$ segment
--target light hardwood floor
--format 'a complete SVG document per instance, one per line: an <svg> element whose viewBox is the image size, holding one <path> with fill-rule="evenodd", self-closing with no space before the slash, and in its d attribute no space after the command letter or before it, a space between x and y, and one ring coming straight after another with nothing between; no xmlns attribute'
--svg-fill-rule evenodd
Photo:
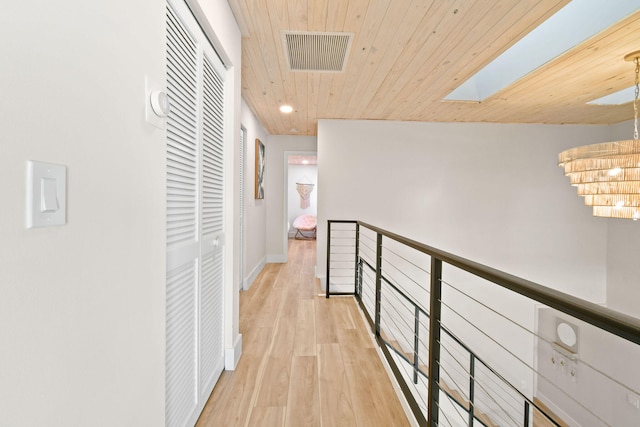
<svg viewBox="0 0 640 427"><path fill-rule="evenodd" d="M235 371L224 371L198 421L198 426L409 426L408 421L371 339L368 328L365 324L352 297L324 297L314 276L314 267L316 258L315 241L290 240L288 264L267 264L248 291L240 294L240 331L243 335L243 354Z"/></svg>

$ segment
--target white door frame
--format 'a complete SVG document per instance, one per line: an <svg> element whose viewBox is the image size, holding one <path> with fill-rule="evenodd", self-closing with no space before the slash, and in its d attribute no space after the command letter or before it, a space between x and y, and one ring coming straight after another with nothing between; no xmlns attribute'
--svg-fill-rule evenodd
<svg viewBox="0 0 640 427"><path fill-rule="evenodd" d="M288 259L288 205L288 174L289 170L288 163L288 157L292 155L317 156L317 150L315 151L286 151L284 152L283 195L283 231L284 229L283 238L283 252L285 259L285 263Z"/></svg>

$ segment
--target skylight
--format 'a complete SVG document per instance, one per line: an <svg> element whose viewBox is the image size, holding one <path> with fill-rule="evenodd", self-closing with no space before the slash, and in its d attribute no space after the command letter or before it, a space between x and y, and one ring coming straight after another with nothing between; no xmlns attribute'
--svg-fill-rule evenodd
<svg viewBox="0 0 640 427"><path fill-rule="evenodd" d="M591 101L586 104L593 105L619 105L627 103L633 101L635 96L635 85L627 88L592 101Z"/></svg>
<svg viewBox="0 0 640 427"><path fill-rule="evenodd" d="M443 99L451 101L481 101L513 83L546 63L640 9L638 0L573 0L563 8L515 44Z"/></svg>

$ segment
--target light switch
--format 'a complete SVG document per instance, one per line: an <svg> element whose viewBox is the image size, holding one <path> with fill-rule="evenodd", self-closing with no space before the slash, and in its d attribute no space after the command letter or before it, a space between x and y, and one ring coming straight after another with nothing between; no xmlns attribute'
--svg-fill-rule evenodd
<svg viewBox="0 0 640 427"><path fill-rule="evenodd" d="M50 213L57 211L59 207L57 196L57 183L56 179L50 178L41 178L41 203L40 210L41 212Z"/></svg>
<svg viewBox="0 0 640 427"><path fill-rule="evenodd" d="M66 222L66 166L32 161L27 161L27 214L26 222L28 228L37 227L43 227L57 225L64 225Z"/></svg>

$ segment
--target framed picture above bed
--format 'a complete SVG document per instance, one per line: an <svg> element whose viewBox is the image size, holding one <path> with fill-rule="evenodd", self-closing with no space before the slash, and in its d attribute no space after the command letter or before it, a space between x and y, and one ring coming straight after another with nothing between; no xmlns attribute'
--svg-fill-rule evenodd
<svg viewBox="0 0 640 427"><path fill-rule="evenodd" d="M264 182L265 160L265 145L258 139L256 139L255 144L255 199L264 199Z"/></svg>

